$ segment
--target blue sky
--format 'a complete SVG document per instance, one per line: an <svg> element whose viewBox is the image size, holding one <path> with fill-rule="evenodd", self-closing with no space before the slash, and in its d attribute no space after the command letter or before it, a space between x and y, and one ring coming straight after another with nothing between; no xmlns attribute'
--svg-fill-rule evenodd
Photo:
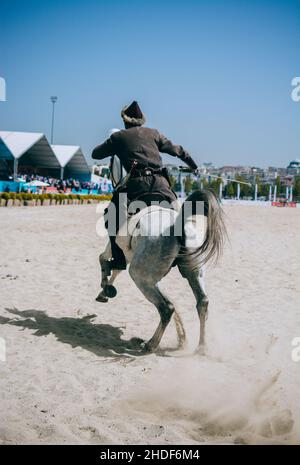
<svg viewBox="0 0 300 465"><path fill-rule="evenodd" d="M136 98L148 117L148 125L159 129L175 142L184 146L198 162L211 161L217 165L236 164L285 166L291 159L300 158L300 102L296 103L290 98L292 77L300 75L300 1L233 1L169 0L65 1L27 1L2 0L0 8L0 76L5 78L7 86L7 102L0 102L0 129L45 132L50 138L51 116L50 95L57 95L54 143L81 145L88 156L95 145L105 139L111 127L121 127L120 108Z"/></svg>

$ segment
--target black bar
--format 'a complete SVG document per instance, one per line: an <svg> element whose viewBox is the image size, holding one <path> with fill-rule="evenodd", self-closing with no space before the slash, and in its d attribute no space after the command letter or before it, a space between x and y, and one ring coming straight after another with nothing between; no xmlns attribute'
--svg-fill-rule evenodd
<svg viewBox="0 0 300 465"><path fill-rule="evenodd" d="M11 445L2 445L0 448L0 459L1 463L5 463L3 459L16 460L20 463L29 462L30 464L47 462L56 465L62 458L66 457L67 463L98 464L105 463L140 464L142 463L147 464L155 460L161 463L165 463L206 464L210 465L212 461L218 460L220 464L228 460L231 464L236 463L240 464L242 460L261 459L264 455L268 460L268 464L273 458L278 460L282 459L286 464L290 455L292 459L300 450L299 445L222 445L110 445L51 445L19 445L15 446Z"/></svg>

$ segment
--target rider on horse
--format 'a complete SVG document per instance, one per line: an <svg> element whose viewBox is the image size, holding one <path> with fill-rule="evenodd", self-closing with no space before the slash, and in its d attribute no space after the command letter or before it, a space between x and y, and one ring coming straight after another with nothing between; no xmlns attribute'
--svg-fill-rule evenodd
<svg viewBox="0 0 300 465"><path fill-rule="evenodd" d="M115 132L102 144L96 147L92 153L92 158L101 160L107 157L116 155L120 160L125 169L129 174L125 187L124 185L119 189L115 190L111 201L115 206L118 213L119 193L126 193L129 201L131 202L147 194L151 195L160 194L161 198L167 200L171 205L176 199L176 195L171 188L166 169L162 167L162 163L160 152L169 154L179 158L183 161L193 170L197 170L197 165L188 153L182 146L175 145L157 130L149 128L143 127L146 120L137 102L133 101L130 105L123 108L121 114L125 126L125 130ZM110 236L112 255L112 259L110 262L110 269L126 269L126 261L123 253L116 243L116 234L121 225L117 225L116 233Z"/></svg>

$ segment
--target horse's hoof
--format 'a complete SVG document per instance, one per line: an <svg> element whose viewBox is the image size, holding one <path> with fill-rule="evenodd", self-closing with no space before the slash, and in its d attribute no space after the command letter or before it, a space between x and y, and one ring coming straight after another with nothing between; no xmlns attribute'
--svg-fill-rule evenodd
<svg viewBox="0 0 300 465"><path fill-rule="evenodd" d="M105 296L106 296L110 298L114 298L117 294L117 290L116 289L113 285L108 284L104 287L104 291L103 289Z"/></svg>
<svg viewBox="0 0 300 465"><path fill-rule="evenodd" d="M199 345L195 351L195 353L194 351L195 355L205 356L205 346L203 345Z"/></svg>
<svg viewBox="0 0 300 465"><path fill-rule="evenodd" d="M130 342L130 344L131 348L135 349L139 349L141 348L141 344L143 344L146 342L142 339L137 337L132 337L134 338L131 338L129 342Z"/></svg>
<svg viewBox="0 0 300 465"><path fill-rule="evenodd" d="M104 303L108 302L108 298L102 294L102 291L101 291L98 296L97 296L95 300L98 302L103 303Z"/></svg>
<svg viewBox="0 0 300 465"><path fill-rule="evenodd" d="M177 350L182 350L186 349L186 341L185 339L183 340L178 341Z"/></svg>
<svg viewBox="0 0 300 465"><path fill-rule="evenodd" d="M142 342L140 345L141 352L147 354L147 353L151 353L153 350L150 345L146 342Z"/></svg>

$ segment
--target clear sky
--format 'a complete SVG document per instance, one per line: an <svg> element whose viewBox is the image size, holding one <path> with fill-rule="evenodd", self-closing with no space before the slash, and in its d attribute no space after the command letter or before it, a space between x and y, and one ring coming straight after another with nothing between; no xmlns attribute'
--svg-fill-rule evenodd
<svg viewBox="0 0 300 465"><path fill-rule="evenodd" d="M136 98L148 118L148 125L159 129L175 142L184 146L198 162L211 161L217 165L236 164L286 166L291 159L300 158L300 102L296 103L291 99L291 79L300 75L300 1L188 0L177 1L95 0L26 1L0 0L0 76L5 77L7 88L7 102L0 102L0 129L45 132L50 138L51 118L50 95L57 95L55 130L55 144L81 145L86 154L90 155L92 148L106 138L110 127L121 127L120 108Z"/></svg>

